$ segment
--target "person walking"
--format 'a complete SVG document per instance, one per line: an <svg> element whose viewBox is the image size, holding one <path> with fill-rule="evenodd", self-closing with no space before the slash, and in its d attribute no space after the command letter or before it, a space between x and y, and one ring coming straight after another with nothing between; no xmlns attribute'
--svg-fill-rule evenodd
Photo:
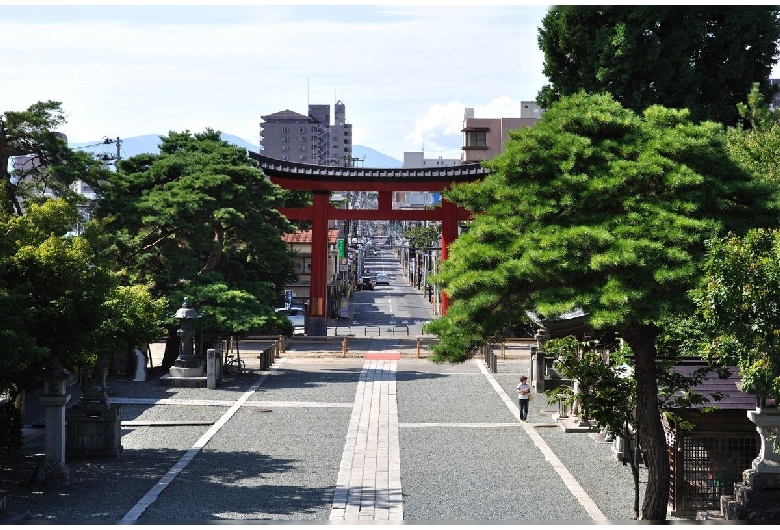
<svg viewBox="0 0 780 530"><path fill-rule="evenodd" d="M519 405L520 421L527 421L528 412L531 389L527 382L527 377L524 375L520 377L520 382L517 386L517 389L519 401Z"/></svg>

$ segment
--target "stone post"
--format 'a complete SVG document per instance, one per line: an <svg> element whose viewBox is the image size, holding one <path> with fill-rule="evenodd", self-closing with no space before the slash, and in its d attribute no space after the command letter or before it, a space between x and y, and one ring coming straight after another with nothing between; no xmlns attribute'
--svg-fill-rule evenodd
<svg viewBox="0 0 780 530"><path fill-rule="evenodd" d="M70 399L70 394L66 394L66 383L69 373L66 369L56 366L44 377L44 388L39 402L46 407L45 426L45 460L39 465L34 474L33 481L39 484L46 484L69 485L71 481L71 472L65 461L65 406Z"/></svg>
<svg viewBox="0 0 780 530"><path fill-rule="evenodd" d="M544 328L539 328L534 337L537 341L537 348L531 347L531 360L532 364L531 375L532 385L536 393L542 393L545 389L545 378L546 374L545 367L545 356L544 345L549 339L549 332Z"/></svg>
<svg viewBox="0 0 780 530"><path fill-rule="evenodd" d="M146 381L147 377L147 358L145 354L137 347L134 348L134 353L136 357L136 361L135 374L134 381Z"/></svg>
<svg viewBox="0 0 780 530"><path fill-rule="evenodd" d="M207 349L207 389L217 389L217 376L218 366L217 368L218 361L215 349Z"/></svg>

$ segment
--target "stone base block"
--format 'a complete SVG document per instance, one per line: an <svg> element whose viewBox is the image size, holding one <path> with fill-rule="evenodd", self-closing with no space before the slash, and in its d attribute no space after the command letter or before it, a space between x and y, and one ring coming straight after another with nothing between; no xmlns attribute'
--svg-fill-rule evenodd
<svg viewBox="0 0 780 530"><path fill-rule="evenodd" d="M66 455L70 457L117 456L122 452L123 448L121 444L121 409L120 405L96 404L88 404L80 403L66 410Z"/></svg>
<svg viewBox="0 0 780 530"><path fill-rule="evenodd" d="M70 468L64 463L48 461L43 461L36 469L31 479L30 484L39 487L52 487L57 488L63 486L71 486L72 474Z"/></svg>
<svg viewBox="0 0 780 530"><path fill-rule="evenodd" d="M780 476L776 473L764 473L753 470L746 470L743 474L743 482L734 484L734 496L721 496L721 512L726 520L737 521L771 521L780 520Z"/></svg>
<svg viewBox="0 0 780 530"><path fill-rule="evenodd" d="M725 519L732 521L775 521L780 520L780 506L774 507L747 507L736 501L729 501L725 507Z"/></svg>
<svg viewBox="0 0 780 530"><path fill-rule="evenodd" d="M186 378L199 377L204 376L204 371L202 367L180 367L174 366L169 369L169 376L176 378Z"/></svg>
<svg viewBox="0 0 780 530"><path fill-rule="evenodd" d="M780 490L780 473L773 473L757 472L751 469L743 471L743 483L755 489L769 489Z"/></svg>
<svg viewBox="0 0 780 530"><path fill-rule="evenodd" d="M206 376L198 377L174 377L170 375L164 375L159 378L159 383L166 386L181 388L206 388L208 383Z"/></svg>

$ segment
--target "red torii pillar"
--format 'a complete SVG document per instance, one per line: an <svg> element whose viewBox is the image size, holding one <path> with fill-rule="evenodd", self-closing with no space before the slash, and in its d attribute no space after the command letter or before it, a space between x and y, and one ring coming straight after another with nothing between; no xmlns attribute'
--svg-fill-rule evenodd
<svg viewBox="0 0 780 530"><path fill-rule="evenodd" d="M447 261L448 256L448 245L456 239L458 234L458 209L452 202L442 199L441 204L442 219L441 236L442 241L441 248L441 262ZM442 306L441 311L442 315L446 314L448 305L448 301L446 293L442 290Z"/></svg>
<svg viewBox="0 0 780 530"><path fill-rule="evenodd" d="M327 277L328 237L328 211L330 195L330 191L313 191L313 198L310 290L310 298L308 334L315 336L327 336Z"/></svg>

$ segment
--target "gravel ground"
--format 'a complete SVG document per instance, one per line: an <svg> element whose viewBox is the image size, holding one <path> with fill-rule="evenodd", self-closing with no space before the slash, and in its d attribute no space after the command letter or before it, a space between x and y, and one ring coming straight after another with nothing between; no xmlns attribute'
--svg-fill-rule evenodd
<svg viewBox="0 0 780 530"><path fill-rule="evenodd" d="M250 520L327 522L363 360L359 358L335 359L285 359L248 399L260 406L240 407L143 514L139 522L226 521ZM534 444L476 362L453 365L434 365L426 360L405 359L399 362L396 378L403 495L406 522L480 521L559 522L586 523L593 522ZM117 457L68 460L74 479L70 487L30 488L23 484L42 457L44 436L31 439L20 455L0 457L0 489L9 492L8 510L40 522L118 522L210 428L206 425L122 427L123 453ZM586 433L565 433L555 425L543 394L531 402L529 418L534 427L611 522L631 521L633 486L629 470L612 457L610 445L598 442ZM115 398L167 398L236 401L258 380L258 374L246 374L227 379L218 390L169 388L152 381L137 382L112 377L108 393ZM190 420L217 422L228 409L228 405L131 405L121 405L122 420L153 421ZM517 402L515 388L523 363L503 360L492 376L513 405Z"/></svg>

